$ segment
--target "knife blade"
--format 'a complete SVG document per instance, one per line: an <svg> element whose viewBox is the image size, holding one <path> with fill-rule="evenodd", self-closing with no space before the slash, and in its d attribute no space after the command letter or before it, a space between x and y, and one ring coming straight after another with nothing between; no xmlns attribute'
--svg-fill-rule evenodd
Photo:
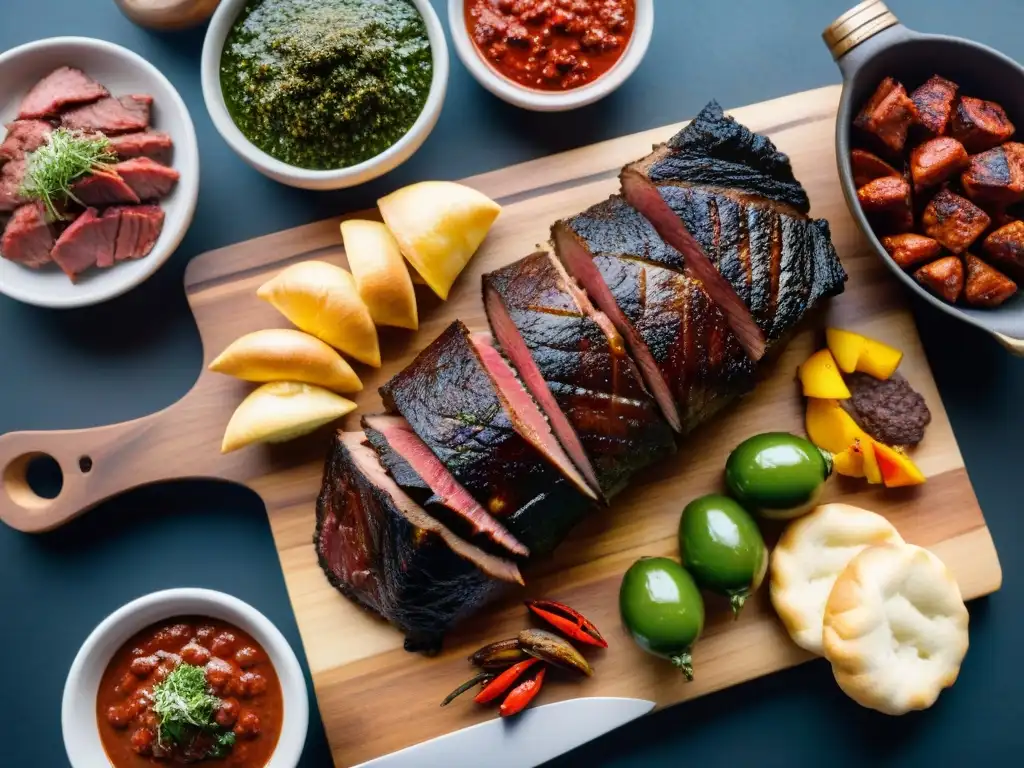
<svg viewBox="0 0 1024 768"><path fill-rule="evenodd" d="M654 706L653 702L640 699L612 697L593 697L569 700L528 709L514 719L499 718L462 729L355 766L355 768L476 768L482 764L492 768L532 768L569 751L649 712Z"/></svg>

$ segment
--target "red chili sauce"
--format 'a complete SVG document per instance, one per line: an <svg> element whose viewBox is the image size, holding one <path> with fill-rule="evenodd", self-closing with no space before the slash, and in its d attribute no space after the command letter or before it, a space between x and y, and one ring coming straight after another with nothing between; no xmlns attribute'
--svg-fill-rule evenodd
<svg viewBox="0 0 1024 768"><path fill-rule="evenodd" d="M264 649L249 634L225 622L203 617L177 617L149 626L131 638L114 654L101 679L97 701L97 715L101 741L113 768L133 768L194 763L206 756L215 737L200 733L186 745L158 741L160 718L152 709L151 690L182 662L204 668L209 692L221 700L213 714L220 733L234 732L235 742L225 757L205 759L209 765L237 768L261 768L268 763L280 737L283 718L283 697L278 677Z"/></svg>
<svg viewBox="0 0 1024 768"><path fill-rule="evenodd" d="M548 91L565 91L592 83L612 68L622 56L633 32L635 19L635 0L465 0L466 21L469 33L481 55L500 74L526 87Z"/></svg>

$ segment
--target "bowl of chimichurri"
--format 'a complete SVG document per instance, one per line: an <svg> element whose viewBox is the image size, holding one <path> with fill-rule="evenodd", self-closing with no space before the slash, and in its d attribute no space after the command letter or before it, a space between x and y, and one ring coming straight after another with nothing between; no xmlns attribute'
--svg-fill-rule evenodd
<svg viewBox="0 0 1024 768"><path fill-rule="evenodd" d="M409 158L424 142L439 118L447 86L449 63L443 28L429 0L223 0L211 21L203 46L202 83L206 104L216 128L236 153L257 170L283 184L310 189L337 189L360 184L388 172Z"/></svg>

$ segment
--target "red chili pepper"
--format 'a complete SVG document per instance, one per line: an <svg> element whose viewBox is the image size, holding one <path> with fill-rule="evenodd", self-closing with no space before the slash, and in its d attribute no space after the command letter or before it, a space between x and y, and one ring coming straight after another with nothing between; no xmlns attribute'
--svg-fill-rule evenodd
<svg viewBox="0 0 1024 768"><path fill-rule="evenodd" d="M571 639L589 645L607 648L608 644L594 624L577 611L563 604L554 601L544 600L530 600L525 603L529 610Z"/></svg>
<svg viewBox="0 0 1024 768"><path fill-rule="evenodd" d="M507 691L524 672L540 660L532 658L514 665L499 675L493 680L475 697L474 701L479 704L486 704L496 699Z"/></svg>
<svg viewBox="0 0 1024 768"><path fill-rule="evenodd" d="M502 718L512 716L521 712L529 705L539 692L542 686L546 668L542 667L534 678L525 681L511 691L499 708L499 714Z"/></svg>

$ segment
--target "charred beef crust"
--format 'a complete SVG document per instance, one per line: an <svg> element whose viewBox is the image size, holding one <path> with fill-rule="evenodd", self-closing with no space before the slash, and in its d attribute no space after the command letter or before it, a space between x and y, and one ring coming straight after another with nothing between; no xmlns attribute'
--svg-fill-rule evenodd
<svg viewBox="0 0 1024 768"><path fill-rule="evenodd" d="M805 190L794 177L788 156L778 150L769 138L754 133L725 114L717 102L711 101L690 124L668 141L664 152L657 152L646 172L652 181L683 181L691 184L734 189L789 205L805 215L811 206Z"/></svg>
<svg viewBox="0 0 1024 768"><path fill-rule="evenodd" d="M901 374L895 372L889 379L880 380L863 373L854 373L844 377L853 397L840 402L861 428L876 440L891 445L915 445L923 439L926 426L931 422L931 414L922 395L915 391Z"/></svg>
<svg viewBox="0 0 1024 768"><path fill-rule="evenodd" d="M330 583L350 599L385 618L405 632L407 650L433 652L439 650L444 633L463 618L477 610L500 593L503 584L486 576L473 564L459 557L436 535L415 527L397 510L388 495L361 476L339 434L335 439L326 462L322 488L317 503L314 543L320 565ZM332 556L354 558L355 564L363 566L346 579L332 560Z"/></svg>
<svg viewBox="0 0 1024 768"><path fill-rule="evenodd" d="M615 350L605 330L579 307L547 253L538 253L484 276L485 288L497 292L547 386L577 434L596 471L601 489L607 499L624 488L632 474L674 452L673 434L643 384L638 370L619 339L619 349Z"/></svg>
<svg viewBox="0 0 1024 768"><path fill-rule="evenodd" d="M561 473L526 440L516 432L468 337L468 329L457 319L408 366L379 390L388 411L400 413L461 485L489 512L504 522L515 537L535 553L535 546L505 519L534 499L550 491L562 478ZM586 506L590 506L581 494L577 494Z"/></svg>
<svg viewBox="0 0 1024 768"><path fill-rule="evenodd" d="M419 504L425 507L436 500L431 488L426 482L406 460L394 450L385 436L379 431L370 426L365 417L361 421L361 426L369 444L373 447L381 464L385 470L408 495Z"/></svg>

